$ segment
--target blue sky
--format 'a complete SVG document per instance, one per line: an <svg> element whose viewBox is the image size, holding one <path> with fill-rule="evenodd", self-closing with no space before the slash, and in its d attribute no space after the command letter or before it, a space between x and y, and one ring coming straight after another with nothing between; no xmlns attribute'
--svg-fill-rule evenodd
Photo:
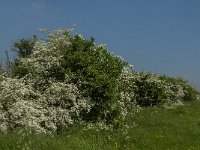
<svg viewBox="0 0 200 150"><path fill-rule="evenodd" d="M0 54L3 55L3 52L11 47L12 43L17 40L24 37L29 37L34 34L38 34L38 28L45 28L52 30L57 28L70 27L76 24L75 32L83 35L87 38L92 36L96 38L96 42L107 44L107 47L110 51L120 55L130 63L134 65L136 71L148 71L160 74L166 74L172 76L181 76L189 80L192 84L200 89L200 4L200 0L0 0Z"/></svg>

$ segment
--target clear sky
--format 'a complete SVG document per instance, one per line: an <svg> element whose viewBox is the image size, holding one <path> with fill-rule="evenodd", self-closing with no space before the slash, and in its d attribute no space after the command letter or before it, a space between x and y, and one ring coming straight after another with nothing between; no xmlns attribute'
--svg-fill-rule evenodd
<svg viewBox="0 0 200 150"><path fill-rule="evenodd" d="M13 42L23 37L30 37L34 34L38 34L38 28L46 28L50 30L66 27L70 27L76 24L75 32L83 35L87 38L92 36L96 38L97 43L107 44L107 47L110 51L120 55L130 63L134 65L136 71L148 71L160 74L166 74L172 76L181 76L189 80L192 84L200 89L200 0L0 0L0 54L3 55L3 51L10 48Z"/></svg>

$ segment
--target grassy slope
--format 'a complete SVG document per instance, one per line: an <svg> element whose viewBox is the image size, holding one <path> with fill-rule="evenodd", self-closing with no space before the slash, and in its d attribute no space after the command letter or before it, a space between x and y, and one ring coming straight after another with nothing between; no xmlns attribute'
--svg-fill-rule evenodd
<svg viewBox="0 0 200 150"><path fill-rule="evenodd" d="M64 135L55 136L52 138L48 136L27 135L25 134L22 139L22 134L17 135L17 134L0 135L0 150L9 149L20 149L28 147L31 149L44 149L63 150L67 149L88 150L101 150L124 149L161 150L169 149L170 150L200 150L200 102L198 101L196 102L192 102L186 106L181 107L171 110L166 110L150 108L145 109L139 113L135 118L131 118L127 121L130 126L134 120L136 122L136 126L128 129L126 135L123 129L117 129L113 131L100 131L90 130L86 131L78 128L72 129ZM31 143L27 142L31 140Z"/></svg>
<svg viewBox="0 0 200 150"><path fill-rule="evenodd" d="M200 102L193 102L189 105L172 110L154 110L151 108L146 109L142 111L137 120L138 126L135 130L131 131L135 140L135 146L139 149L155 149L162 150L167 149L172 150L189 150L193 149L200 150Z"/></svg>

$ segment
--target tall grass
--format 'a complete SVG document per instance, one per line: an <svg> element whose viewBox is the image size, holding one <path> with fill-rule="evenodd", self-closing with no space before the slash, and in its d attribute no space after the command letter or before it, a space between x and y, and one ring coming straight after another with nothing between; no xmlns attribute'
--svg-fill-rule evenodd
<svg viewBox="0 0 200 150"><path fill-rule="evenodd" d="M196 101L192 102L189 102L186 106L181 106L175 109L169 109L169 110L158 108L144 108L138 115L133 117L129 116L126 122L128 128L124 128L126 127L110 130L100 130L95 129L85 130L80 126L76 126L69 129L65 132L61 134L53 134L53 136L37 134L28 132L14 132L7 134L0 134L0 150L19 150L23 149L44 150L48 149L49 150L68 150L66 149L75 150L115 150L119 149L158 150L168 149L179 150L186 150L190 149L192 150L196 150L200 149L200 117L200 102Z"/></svg>

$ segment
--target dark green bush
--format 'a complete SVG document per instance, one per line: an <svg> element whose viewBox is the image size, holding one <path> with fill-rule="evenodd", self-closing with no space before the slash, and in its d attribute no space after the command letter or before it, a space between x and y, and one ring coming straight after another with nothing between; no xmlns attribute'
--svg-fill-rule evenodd
<svg viewBox="0 0 200 150"><path fill-rule="evenodd" d="M90 96L95 104L91 111L85 119L92 120L98 120L98 118L102 119L106 119L107 121L111 120L117 115L116 110L111 111L111 105L117 101L118 97L119 90L118 89L117 80L122 71L122 70L126 63L119 58L115 56L110 54L107 49L103 46L95 46L93 37L89 40L83 39L80 35L76 35L71 37L69 41L70 43L69 47L65 48L64 51L63 67L66 73L72 77L74 83L82 82L80 88L84 93L85 96ZM110 113L106 113L107 110Z"/></svg>
<svg viewBox="0 0 200 150"><path fill-rule="evenodd" d="M135 81L136 88L137 87L135 91L136 95L136 100L138 105L143 106L157 106L162 104L166 98L167 96L165 92L165 90L162 85L162 82L158 81L156 76L150 73L140 73L139 75L139 79L138 77Z"/></svg>
<svg viewBox="0 0 200 150"><path fill-rule="evenodd" d="M13 59L12 62L10 59L11 63L11 76L16 77L14 76L22 77L29 73L30 71L31 73L31 67L29 68L20 63L19 59L21 58L25 58L32 54L34 50L34 45L37 40L37 38L38 37L34 36L31 38L27 38L27 39L25 38L21 39L13 44L12 52L13 50L16 54L17 56L14 61Z"/></svg>

